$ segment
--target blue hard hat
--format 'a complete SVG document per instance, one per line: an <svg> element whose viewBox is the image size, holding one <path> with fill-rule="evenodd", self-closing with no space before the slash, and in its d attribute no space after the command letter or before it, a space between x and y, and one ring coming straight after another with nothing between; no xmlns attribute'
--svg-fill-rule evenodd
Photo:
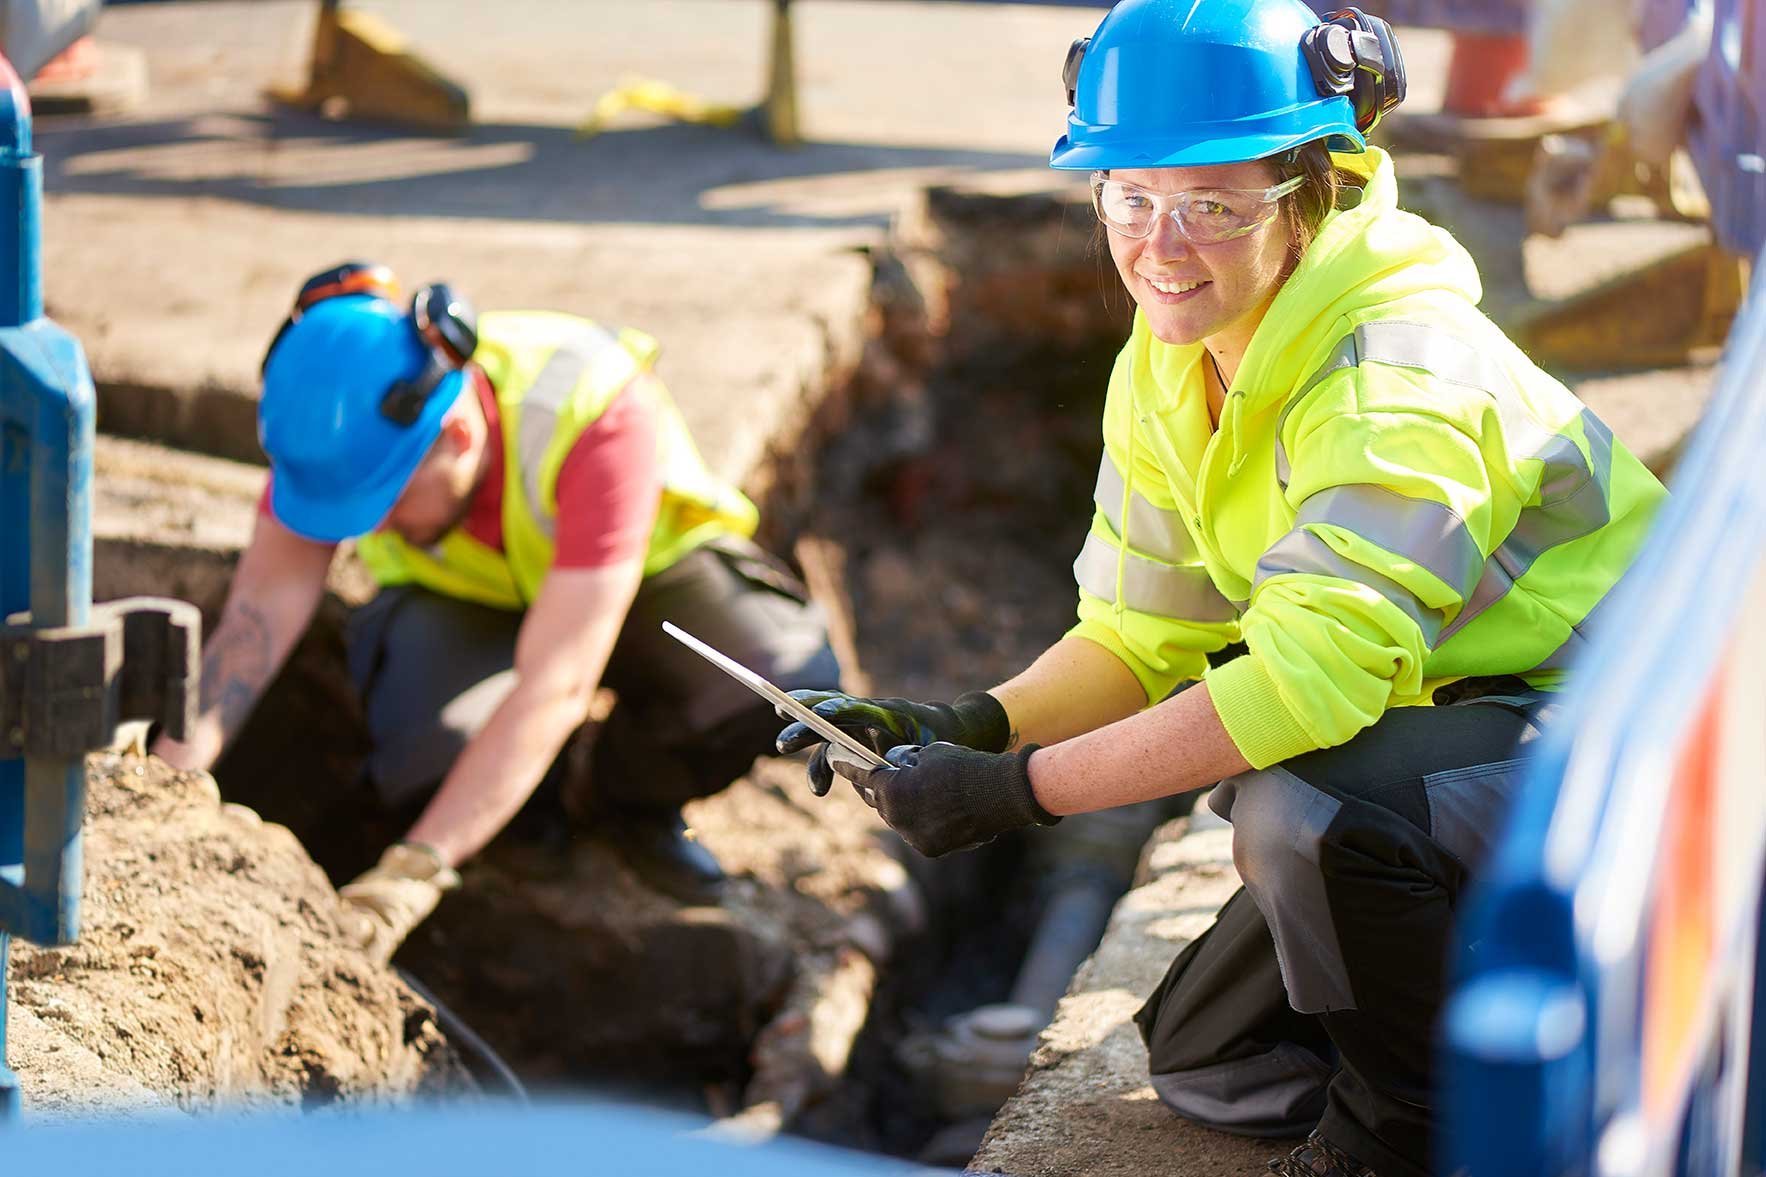
<svg viewBox="0 0 1766 1177"><path fill-rule="evenodd" d="M259 413L259 439L273 469L272 510L277 519L294 532L315 540L332 542L373 531L391 509L439 435L443 419L465 385L464 371L447 371L405 424L388 412L390 392L401 389L408 403L410 382L421 380L439 360L419 337L409 313L394 303L373 295L345 295L315 303L286 328L267 357Z"/></svg>
<svg viewBox="0 0 1766 1177"><path fill-rule="evenodd" d="M1302 0L1121 0L1105 17L1088 43L1076 43L1069 62L1070 111L1067 130L1051 151L1050 166L1070 170L1215 165L1262 159L1323 138L1331 150L1361 152L1366 147L1351 94L1325 92L1303 47L1310 31L1324 23ZM1348 33L1334 35L1339 48Z"/></svg>

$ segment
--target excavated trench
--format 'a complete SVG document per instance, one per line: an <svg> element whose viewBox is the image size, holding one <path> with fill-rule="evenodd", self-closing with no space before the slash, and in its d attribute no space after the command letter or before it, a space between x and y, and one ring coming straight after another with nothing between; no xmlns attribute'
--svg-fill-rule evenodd
<svg viewBox="0 0 1766 1177"><path fill-rule="evenodd" d="M842 544L859 661L872 690L918 698L942 698L1002 681L1023 667L1073 623L1072 564L1089 524L1098 460L1103 389L1120 338L1104 336L1082 347L995 343L935 370L919 394L864 415L824 450L824 493L807 526L812 543ZM1126 887L1159 811L1146 808L1129 814L1071 820L1051 830L1009 837L977 851L912 866L934 918L883 979L840 1094L802 1117L800 1132L961 1165L972 1154L993 1113L1017 1085L1025 1054L1079 960L1091 949L1114 900ZM879 438L926 438L869 461ZM924 419L904 426L904 412Z"/></svg>
<svg viewBox="0 0 1766 1177"><path fill-rule="evenodd" d="M794 764L763 760L749 782L701 820L710 836L724 817L773 845L725 911L678 913L608 873L547 797L538 797L486 857L491 861L407 945L398 958L533 1087L595 1088L726 1116L771 1093L784 1128L848 1145L960 1164L1016 1081L1029 1041L1131 875L1156 813L1074 822L932 863L918 858L873 826L799 852L778 853L779 822L869 822L851 799L815 801ZM834 620L837 647L855 671L853 689L939 699L1010 677L1072 623L1072 562L1090 521L1104 387L1127 322L1066 198L996 197L936 189L901 225L894 251L878 256L872 338L858 368L828 393L799 441L758 479L768 546L794 553ZM404 830L356 788L366 740L343 667L343 602L334 595L216 774L227 796L290 828L337 883L350 877ZM845 1004L832 1057L813 1042L798 1052L825 1081L762 1083L785 1038L819 1036L838 997ZM804 996L799 962L812 957L834 981ZM873 864L843 879L841 860L862 844ZM706 998L708 970L729 993Z"/></svg>

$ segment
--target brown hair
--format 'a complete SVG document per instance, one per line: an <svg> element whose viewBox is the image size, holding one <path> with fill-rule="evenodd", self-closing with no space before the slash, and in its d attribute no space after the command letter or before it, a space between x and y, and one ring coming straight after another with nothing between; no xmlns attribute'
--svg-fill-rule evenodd
<svg viewBox="0 0 1766 1177"><path fill-rule="evenodd" d="M1315 239L1326 217L1337 208L1341 192L1346 188L1359 188L1363 182L1360 176L1337 167L1324 140L1314 140L1298 148L1289 159L1276 162L1277 184L1300 175L1305 178L1301 186L1284 198L1280 216L1289 233L1292 258L1296 264Z"/></svg>

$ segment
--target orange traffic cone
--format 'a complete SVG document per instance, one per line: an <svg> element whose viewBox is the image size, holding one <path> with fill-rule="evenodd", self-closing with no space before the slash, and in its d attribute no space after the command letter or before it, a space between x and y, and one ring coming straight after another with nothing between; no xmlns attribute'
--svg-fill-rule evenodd
<svg viewBox="0 0 1766 1177"><path fill-rule="evenodd" d="M1530 116L1546 113L1555 105L1550 99L1532 98L1519 101L1505 101L1503 95L1510 82L1524 70L1528 61L1527 37L1520 34L1461 33L1453 33L1453 46L1443 102L1443 112L1469 118Z"/></svg>
<svg viewBox="0 0 1766 1177"><path fill-rule="evenodd" d="M37 82L70 82L88 79L97 73L101 63L101 53L92 36L86 35L77 39L61 52L41 66L30 81Z"/></svg>

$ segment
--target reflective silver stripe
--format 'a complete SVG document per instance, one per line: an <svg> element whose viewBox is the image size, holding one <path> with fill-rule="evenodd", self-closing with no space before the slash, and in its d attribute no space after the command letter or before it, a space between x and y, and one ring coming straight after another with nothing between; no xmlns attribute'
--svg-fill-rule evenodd
<svg viewBox="0 0 1766 1177"><path fill-rule="evenodd" d="M1432 573L1464 599L1478 582L1486 559L1458 514L1443 504L1402 495L1387 488L1369 484L1335 486L1309 496L1298 508L1296 526L1314 523L1341 527L1397 556L1407 559Z"/></svg>
<svg viewBox="0 0 1766 1177"><path fill-rule="evenodd" d="M554 520L542 509L541 480L545 456L555 434L559 412L588 369L608 347L619 347L616 337L599 325L584 324L576 337L560 345L547 360L521 400L516 448L523 486L531 518L548 540L555 538Z"/></svg>
<svg viewBox="0 0 1766 1177"><path fill-rule="evenodd" d="M1508 384L1507 377L1486 353L1446 331L1426 324L1394 320L1381 320L1360 325L1354 332L1359 362L1374 361L1390 365L1420 369L1438 379L1494 394Z"/></svg>
<svg viewBox="0 0 1766 1177"><path fill-rule="evenodd" d="M1287 417L1314 387L1341 369L1368 361L1421 370L1442 381L1482 391L1495 402L1516 459L1542 461L1539 505L1522 510L1512 531L1482 568L1463 609L1438 637L1443 644L1504 596L1546 550L1593 534L1610 521L1610 491L1613 436L1606 426L1585 409L1580 417L1589 450L1586 460L1574 439L1537 421L1502 369L1487 353L1447 332L1420 322L1380 321L1363 324L1345 338L1284 409L1276 432L1277 476L1285 490L1291 473L1280 433ZM1440 570L1413 555L1417 562L1440 575Z"/></svg>
<svg viewBox="0 0 1766 1177"><path fill-rule="evenodd" d="M1370 361L1423 371L1442 381L1481 391L1497 402L1505 426L1524 457L1546 446L1559 435L1536 421L1515 392L1505 372L1485 352L1443 330L1425 324L1402 321L1377 321L1363 324L1339 342L1329 358L1316 370L1297 394L1290 399L1277 423L1276 460L1278 479L1285 490L1291 473L1281 434L1287 418L1319 383L1342 369Z"/></svg>
<svg viewBox="0 0 1766 1177"><path fill-rule="evenodd" d="M1126 531L1120 506L1126 489L1124 478L1107 452L1101 461L1094 500L1115 533L1126 538L1134 547L1158 559L1177 564L1193 562L1199 557L1178 512L1162 510L1137 492L1129 495Z"/></svg>
<svg viewBox="0 0 1766 1177"><path fill-rule="evenodd" d="M1541 487L1541 503L1522 512L1503 549L1512 551L1514 557L1503 562L1517 579L1546 549L1591 534L1610 522L1610 495L1613 437L1609 429L1586 409L1581 416L1590 453L1586 460L1571 438L1558 437L1554 445L1540 455L1545 464Z"/></svg>
<svg viewBox="0 0 1766 1177"><path fill-rule="evenodd" d="M1542 492L1549 487L1558 494L1522 511L1513 530L1486 565L1482 577L1463 610L1442 635L1445 642L1504 596L1546 550L1597 532L1610 521L1610 491L1613 437L1609 429L1586 409L1581 416L1591 455L1586 462L1571 438L1559 435L1540 456L1545 465L1542 478Z"/></svg>
<svg viewBox="0 0 1766 1177"><path fill-rule="evenodd" d="M1339 554L1317 535L1305 529L1297 529L1286 534L1267 550L1259 560L1253 584L1253 594L1269 578L1286 574L1305 573L1327 576L1363 585L1382 595L1414 621L1422 633L1426 647L1434 649L1446 618L1444 611L1428 608L1402 585L1367 567Z"/></svg>
<svg viewBox="0 0 1766 1177"><path fill-rule="evenodd" d="M1198 565L1174 566L1157 562L1125 551L1096 533L1090 533L1073 568L1078 587L1107 602L1116 603L1118 556L1122 556L1122 604L1135 611L1186 621L1215 623L1235 621L1238 612L1216 589L1205 568Z"/></svg>

